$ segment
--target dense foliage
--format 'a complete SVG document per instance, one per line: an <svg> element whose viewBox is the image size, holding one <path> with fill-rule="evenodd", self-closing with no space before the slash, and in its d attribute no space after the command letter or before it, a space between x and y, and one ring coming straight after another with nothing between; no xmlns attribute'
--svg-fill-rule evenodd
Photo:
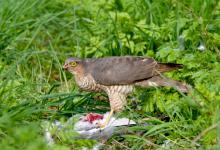
<svg viewBox="0 0 220 150"><path fill-rule="evenodd" d="M43 137L44 131L41 126L44 120L64 119L74 114L92 112L106 112L109 108L106 95L102 94L81 92L75 85L71 74L62 71L62 65L65 59L70 56L87 57L96 57L128 55L150 56L161 62L175 62L185 64L183 69L165 74L171 78L182 80L191 85L191 92L186 95L171 88L138 89L129 99L129 104L126 110L119 115L128 117L138 122L138 126L128 128L130 132L126 135L113 137L106 143L106 149L118 148L125 149L190 149L220 149L220 47L220 0L186 0L182 1L174 0L107 0L26 0L0 0L0 149L51 149L45 142ZM53 147L57 149L63 149L78 148L83 145L89 145L89 141L77 141L65 140L61 138ZM149 126L143 126L146 122Z"/></svg>

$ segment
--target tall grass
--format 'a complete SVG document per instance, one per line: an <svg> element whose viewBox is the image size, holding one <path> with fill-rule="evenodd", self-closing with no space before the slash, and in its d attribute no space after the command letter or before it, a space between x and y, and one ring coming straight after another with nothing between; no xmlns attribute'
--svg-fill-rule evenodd
<svg viewBox="0 0 220 150"><path fill-rule="evenodd" d="M44 131L41 127L41 123L45 120L52 120L66 118L74 114L92 112L104 113L110 108L107 101L96 101L97 97L103 97L107 99L105 95L93 93L81 92L75 85L71 75L62 71L62 65L65 59L70 56L85 57L99 57L119 55L133 55L150 56L162 62L176 62L184 64L184 69L166 74L167 76L187 82L192 86L191 92L185 96L173 89L167 88L138 89L129 99L129 104L127 110L120 114L135 120L139 125L128 129L130 134L115 136L108 141L106 147L108 149L118 148L141 149L153 149L157 148L164 149L165 143L169 142L167 149L218 149L220 145L219 141L220 137L219 123L220 103L220 61L220 2L216 0L189 0L181 2L176 0L155 1L133 0L113 0L109 1L101 0L96 1L88 0L78 1L74 0L0 0L0 112L0 149L50 149L45 142L43 137ZM67 143L61 140L55 145L55 149L68 149L72 147L80 147L81 143ZM204 46L204 50L197 47ZM147 122L148 126L142 126Z"/></svg>

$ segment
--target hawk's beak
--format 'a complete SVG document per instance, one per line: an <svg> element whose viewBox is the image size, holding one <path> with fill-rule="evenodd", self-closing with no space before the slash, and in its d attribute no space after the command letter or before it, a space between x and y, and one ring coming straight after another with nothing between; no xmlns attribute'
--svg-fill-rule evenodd
<svg viewBox="0 0 220 150"><path fill-rule="evenodd" d="M63 67L64 70L67 70L68 68L68 64L64 64Z"/></svg>

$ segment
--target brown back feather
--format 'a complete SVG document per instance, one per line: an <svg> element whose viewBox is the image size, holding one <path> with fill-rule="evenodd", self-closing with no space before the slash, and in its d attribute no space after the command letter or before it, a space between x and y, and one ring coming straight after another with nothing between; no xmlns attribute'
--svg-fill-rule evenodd
<svg viewBox="0 0 220 150"><path fill-rule="evenodd" d="M131 56L123 56L121 57L110 57L94 59L85 59L83 62L86 74L91 74L94 79L98 84L107 85L118 85L131 84L139 81L148 79L160 73L173 70L178 69L182 67L183 66L179 64L165 63L158 63L152 58L147 57Z"/></svg>
<svg viewBox="0 0 220 150"><path fill-rule="evenodd" d="M100 84L105 85L119 85L130 84L136 82L136 81L145 79L149 78L153 76L153 72L156 65L156 61L154 59L145 57L131 56L126 56L122 57L109 57L97 59L90 59L86 61L86 66L85 64L86 69L86 73L91 74L95 81Z"/></svg>

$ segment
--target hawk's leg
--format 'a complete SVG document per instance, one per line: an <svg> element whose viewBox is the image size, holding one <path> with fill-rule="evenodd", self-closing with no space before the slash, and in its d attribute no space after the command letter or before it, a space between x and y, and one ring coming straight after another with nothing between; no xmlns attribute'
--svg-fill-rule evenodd
<svg viewBox="0 0 220 150"><path fill-rule="evenodd" d="M123 109L126 104L126 94L115 92L115 90L110 90L108 91L107 91L110 103L111 110L106 119L104 123L102 124L100 123L98 124L100 128L105 128L109 123L114 112L118 112L122 110L123 110Z"/></svg>

